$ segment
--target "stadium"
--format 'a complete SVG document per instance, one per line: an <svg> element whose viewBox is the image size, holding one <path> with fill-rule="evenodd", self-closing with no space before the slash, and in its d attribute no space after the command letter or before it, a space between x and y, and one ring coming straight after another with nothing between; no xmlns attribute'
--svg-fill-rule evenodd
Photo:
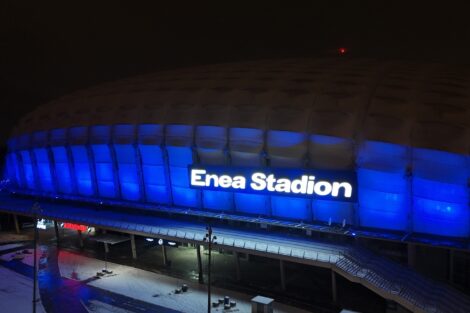
<svg viewBox="0 0 470 313"><path fill-rule="evenodd" d="M470 69L445 65L343 58L311 59L260 60L251 62L208 65L160 72L107 83L75 92L40 107L23 118L11 134L5 159L4 184L0 211L16 216L34 216L33 203L40 203L42 217L51 220L85 225L120 234L129 234L135 251L134 236L161 238L194 245L198 249L206 244L203 240L206 225L213 225L220 249L279 260L281 287L286 290L285 262L322 268L331 272L331 302L338 303L336 283L338 276L362 286L387 301L385 312L470 312L470 256L469 252L470 226L469 189L470 167Z"/></svg>

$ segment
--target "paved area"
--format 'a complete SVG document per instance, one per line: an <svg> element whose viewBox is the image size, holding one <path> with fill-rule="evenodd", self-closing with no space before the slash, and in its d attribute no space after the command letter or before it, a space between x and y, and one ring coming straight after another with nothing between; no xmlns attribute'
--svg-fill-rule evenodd
<svg viewBox="0 0 470 313"><path fill-rule="evenodd" d="M207 304L207 295L205 286L127 266L109 263L109 269L114 272L99 279L95 278L96 271L102 269L104 265L103 261L85 257L80 255L65 251L60 251L51 245L40 245L38 251L39 266L38 277L41 310L37 313L49 312L47 313L64 312L76 313L97 312L101 313L112 312L118 313L125 312L176 313L180 312L197 313L205 311ZM22 286L21 293L22 301L29 296L31 299L33 252L31 244L17 243L11 243L4 245L0 245L0 274L8 272L17 279L7 283L12 289L18 283ZM250 312L250 306L249 301L252 296L221 289L213 288L214 300L229 294L238 303L234 309L223 312ZM307 313L304 311L277 303L276 312L283 313ZM18 313L28 311L27 308L12 305L10 311L1 311L7 313ZM189 291L181 294L176 294L175 289L184 283L189 285ZM7 295L0 292L2 302ZM214 308L214 312L223 311ZM30 283L25 285L24 280Z"/></svg>

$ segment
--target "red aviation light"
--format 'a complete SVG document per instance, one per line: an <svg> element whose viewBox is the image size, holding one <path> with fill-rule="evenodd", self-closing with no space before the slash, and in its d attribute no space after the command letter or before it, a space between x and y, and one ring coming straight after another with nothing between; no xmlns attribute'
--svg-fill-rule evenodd
<svg viewBox="0 0 470 313"><path fill-rule="evenodd" d="M69 223L63 223L63 228L65 228L79 231L84 232L88 230L88 227L84 225Z"/></svg>
<svg viewBox="0 0 470 313"><path fill-rule="evenodd" d="M347 49L345 47L342 47L338 48L338 51L339 55L345 55L347 53Z"/></svg>

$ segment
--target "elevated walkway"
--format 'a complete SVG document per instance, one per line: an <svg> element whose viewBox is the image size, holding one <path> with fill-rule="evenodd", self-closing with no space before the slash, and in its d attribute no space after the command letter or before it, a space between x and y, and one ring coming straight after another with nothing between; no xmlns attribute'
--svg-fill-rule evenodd
<svg viewBox="0 0 470 313"><path fill-rule="evenodd" d="M320 243L307 238L297 237L282 233L238 229L222 226L214 226L213 231L217 236L218 246L228 250L328 268L351 281L359 283L386 299L392 300L413 312L450 313L470 313L470 298L449 286L428 279L408 268L372 253L365 249L348 245ZM158 217L140 212L132 213L117 212L90 206L77 206L73 204L61 204L42 201L40 216L47 219L77 223L113 231L149 237L154 237L201 245L205 245L204 239L206 224L199 222L190 222ZM28 199L14 198L7 195L0 195L0 211L20 215L31 216L33 201Z"/></svg>

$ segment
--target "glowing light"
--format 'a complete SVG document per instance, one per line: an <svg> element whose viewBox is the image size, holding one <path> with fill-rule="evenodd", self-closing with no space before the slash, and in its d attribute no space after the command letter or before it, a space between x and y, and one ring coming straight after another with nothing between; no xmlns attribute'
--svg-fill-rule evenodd
<svg viewBox="0 0 470 313"><path fill-rule="evenodd" d="M334 181L335 177L331 177L331 173L323 175L329 180L316 180L316 176L310 175L306 175L302 172L294 173L272 169L270 173L265 173L251 169L238 170L232 174L228 168L212 168L208 167L207 169L201 168L190 168L190 186L194 188L221 190L227 190L250 192L269 193L323 197L351 199L353 194L353 187L351 183L347 181Z"/></svg>
<svg viewBox="0 0 470 313"><path fill-rule="evenodd" d="M88 227L84 225L69 223L63 223L63 228L70 229L74 230L81 231L83 232L88 230Z"/></svg>

